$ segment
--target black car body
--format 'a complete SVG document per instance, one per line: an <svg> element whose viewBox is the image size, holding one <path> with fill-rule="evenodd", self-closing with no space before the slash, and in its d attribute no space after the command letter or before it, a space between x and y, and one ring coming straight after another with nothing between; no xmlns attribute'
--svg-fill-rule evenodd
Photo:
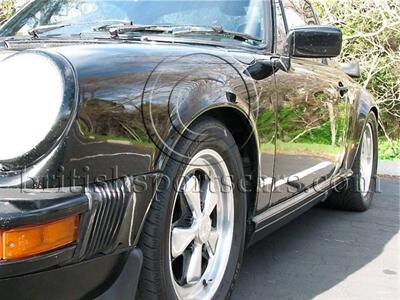
<svg viewBox="0 0 400 300"><path fill-rule="evenodd" d="M11 63L26 55L52 62L60 72L64 86L59 112L44 138L31 149L16 157L0 159L0 233L17 228L50 222L79 214L79 227L75 241L53 250L20 259L0 260L0 291L3 299L124 299L133 298L142 268L144 248L139 246L148 213L156 195L167 164L174 155L177 144L191 125L206 118L216 119L230 131L239 149L244 172L247 204L246 243L251 244L329 196L331 191L354 176L354 166L366 126L372 113L378 119L378 111L371 96L340 68L339 64L331 58L340 54L341 32L333 27L321 26L308 1L302 1L304 24L298 24L293 7L279 1L258 1L262 32L251 31L261 40L247 38L220 28L202 28L196 32L173 34L160 30L138 29L133 24L119 24L85 34L66 33L72 26L33 32L32 36L16 35L20 23L26 23L35 7L55 7L59 1L33 1L0 28L0 72L7 61ZM175 4L159 1L153 12L160 14ZM0 82L0 101L14 101L4 97L5 82ZM17 79L24 71L24 66L20 66L10 77ZM12 141L2 141L1 146L17 144L19 137ZM129 1L112 2L108 5L130 5ZM22 76L20 88L24 89L26 78ZM44 82L37 90L51 88ZM15 114L14 122L26 123Z"/></svg>

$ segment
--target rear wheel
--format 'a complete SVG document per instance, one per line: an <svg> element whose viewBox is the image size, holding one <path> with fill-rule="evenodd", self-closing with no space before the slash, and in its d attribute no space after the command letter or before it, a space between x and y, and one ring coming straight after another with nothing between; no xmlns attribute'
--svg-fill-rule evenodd
<svg viewBox="0 0 400 300"><path fill-rule="evenodd" d="M375 193L377 172L378 152L378 134L377 130L378 126L375 114L371 112L368 117L366 125L363 133L362 138L354 164L353 169L353 175L346 183L341 186L326 200L325 204L333 208L356 211L365 211L370 207Z"/></svg>
<svg viewBox="0 0 400 300"><path fill-rule="evenodd" d="M189 136L179 142L174 152L183 154L187 158L183 163L176 159L169 159L165 172L166 177L174 180L176 188L160 188L144 225L140 246L144 254L144 265L139 286L139 296L144 299L225 299L231 292L238 273L244 247L246 216L246 196L235 187L234 180L244 178L240 154L233 138L225 126L212 118L191 127Z"/></svg>

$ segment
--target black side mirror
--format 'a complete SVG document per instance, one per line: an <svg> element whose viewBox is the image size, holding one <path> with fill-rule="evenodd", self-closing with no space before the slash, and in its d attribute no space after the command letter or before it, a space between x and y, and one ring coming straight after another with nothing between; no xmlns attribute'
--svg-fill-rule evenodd
<svg viewBox="0 0 400 300"><path fill-rule="evenodd" d="M361 76L361 70L359 62L356 62L352 63L342 63L341 66L342 71L348 75L353 78L360 78Z"/></svg>
<svg viewBox="0 0 400 300"><path fill-rule="evenodd" d="M338 28L333 26L329 26L313 25L315 26L297 27L290 31L287 38L284 55L277 58L274 58L269 61L258 61L246 70L246 74L257 80L271 76L276 70L280 69L286 72L290 69L292 57L309 58L330 58L338 56L341 52L342 48L342 31Z"/></svg>
<svg viewBox="0 0 400 300"><path fill-rule="evenodd" d="M342 46L342 33L339 28L331 26L313 25L315 26L298 27L291 30L288 35L286 49L288 57L317 58L330 58L338 56L341 52Z"/></svg>

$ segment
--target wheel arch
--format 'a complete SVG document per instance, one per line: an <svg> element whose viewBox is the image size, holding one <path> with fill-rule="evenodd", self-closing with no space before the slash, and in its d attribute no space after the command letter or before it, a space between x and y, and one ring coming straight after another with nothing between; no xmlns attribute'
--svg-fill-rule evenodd
<svg viewBox="0 0 400 300"><path fill-rule="evenodd" d="M260 175L259 142L255 123L249 114L237 105L224 103L220 103L214 106L209 106L193 116L184 126L185 130L194 124L210 117L220 121L231 133L239 149L242 160L246 181L248 211L248 221L253 216L257 198L257 192L258 179ZM167 163L170 152L164 149L160 154L157 160L157 169L162 170ZM175 131L173 136L167 140L171 141L169 148L172 150L184 133L177 134Z"/></svg>
<svg viewBox="0 0 400 300"><path fill-rule="evenodd" d="M248 218L253 216L258 194L256 192L260 169L259 154L259 145L257 131L248 116L240 110L230 107L219 107L207 111L198 117L199 122L202 118L211 117L223 123L231 133L237 144L242 160L243 167L246 178L246 183L248 211Z"/></svg>
<svg viewBox="0 0 400 300"><path fill-rule="evenodd" d="M375 116L379 123L379 109L376 104L372 96L366 90L362 90L359 95L354 102L351 109L350 114L350 119L348 135L347 140L347 155L345 163L345 169L351 169L354 163L361 141L363 132L367 122L369 114L372 112Z"/></svg>
<svg viewBox="0 0 400 300"><path fill-rule="evenodd" d="M378 107L374 105L374 106L371 107L371 112L372 112L374 113L376 118L378 121L379 124L380 122L379 123L380 118L379 113L379 109Z"/></svg>

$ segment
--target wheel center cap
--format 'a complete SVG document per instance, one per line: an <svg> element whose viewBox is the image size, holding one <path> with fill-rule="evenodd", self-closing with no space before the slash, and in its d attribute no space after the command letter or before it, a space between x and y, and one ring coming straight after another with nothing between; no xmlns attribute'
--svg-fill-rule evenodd
<svg viewBox="0 0 400 300"><path fill-rule="evenodd" d="M198 231L198 238L202 243L206 243L208 241L211 230L211 219L208 217L203 217L199 224Z"/></svg>

